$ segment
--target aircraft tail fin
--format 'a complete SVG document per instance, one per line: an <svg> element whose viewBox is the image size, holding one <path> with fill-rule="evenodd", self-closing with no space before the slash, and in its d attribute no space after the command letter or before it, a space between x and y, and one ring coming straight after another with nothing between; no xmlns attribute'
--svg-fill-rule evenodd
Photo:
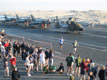
<svg viewBox="0 0 107 80"><path fill-rule="evenodd" d="M19 20L19 17L16 13L16 19Z"/></svg>
<svg viewBox="0 0 107 80"><path fill-rule="evenodd" d="M8 18L6 14L4 14L5 20L9 19Z"/></svg>
<svg viewBox="0 0 107 80"><path fill-rule="evenodd" d="M30 15L32 20L36 19L35 18L32 14Z"/></svg>
<svg viewBox="0 0 107 80"><path fill-rule="evenodd" d="M60 28L60 25L59 20L57 15L56 18L56 27L59 28Z"/></svg>

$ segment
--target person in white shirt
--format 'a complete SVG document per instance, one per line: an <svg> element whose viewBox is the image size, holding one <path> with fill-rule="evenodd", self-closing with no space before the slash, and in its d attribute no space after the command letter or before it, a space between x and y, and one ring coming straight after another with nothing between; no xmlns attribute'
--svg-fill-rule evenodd
<svg viewBox="0 0 107 80"><path fill-rule="evenodd" d="M43 68L45 65L45 55L44 51L41 50L40 56L40 60L41 70L43 70Z"/></svg>
<svg viewBox="0 0 107 80"><path fill-rule="evenodd" d="M2 42L0 42L0 46L1 52L1 61L3 58L4 55L5 57L5 48L2 44Z"/></svg>
<svg viewBox="0 0 107 80"><path fill-rule="evenodd" d="M60 40L59 38L59 42L60 48L62 51L64 40L62 36Z"/></svg>
<svg viewBox="0 0 107 80"><path fill-rule="evenodd" d="M30 60L29 59L30 55L29 54L26 58L26 61L27 73L28 76L31 76L30 71L31 71Z"/></svg>

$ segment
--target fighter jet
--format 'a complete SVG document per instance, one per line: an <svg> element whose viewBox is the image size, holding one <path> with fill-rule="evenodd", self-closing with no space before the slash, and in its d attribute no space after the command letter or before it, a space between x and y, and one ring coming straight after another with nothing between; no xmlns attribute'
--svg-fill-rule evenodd
<svg viewBox="0 0 107 80"><path fill-rule="evenodd" d="M16 13L16 23L25 23L26 21L30 21L30 18L28 17L19 17Z"/></svg>
<svg viewBox="0 0 107 80"><path fill-rule="evenodd" d="M5 15L0 18L0 22L12 22L17 19L13 18L15 17L8 16L5 14L3 14Z"/></svg>
<svg viewBox="0 0 107 80"><path fill-rule="evenodd" d="M13 17L9 17L11 16L4 15L5 21L7 22L17 20Z"/></svg>
<svg viewBox="0 0 107 80"><path fill-rule="evenodd" d="M5 22L5 20L4 15L0 15L0 22Z"/></svg>
<svg viewBox="0 0 107 80"><path fill-rule="evenodd" d="M35 18L33 15L29 15L31 16L31 20L32 20L30 24L29 25L33 27L36 25L49 24L50 24L48 19Z"/></svg>

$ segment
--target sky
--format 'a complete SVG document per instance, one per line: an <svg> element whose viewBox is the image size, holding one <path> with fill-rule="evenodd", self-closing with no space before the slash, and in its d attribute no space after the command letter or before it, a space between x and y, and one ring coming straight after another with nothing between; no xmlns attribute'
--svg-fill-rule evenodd
<svg viewBox="0 0 107 80"><path fill-rule="evenodd" d="M90 10L100 10L107 11L107 0L0 0L0 12L5 11L29 11L44 10L77 10L81 11Z"/></svg>

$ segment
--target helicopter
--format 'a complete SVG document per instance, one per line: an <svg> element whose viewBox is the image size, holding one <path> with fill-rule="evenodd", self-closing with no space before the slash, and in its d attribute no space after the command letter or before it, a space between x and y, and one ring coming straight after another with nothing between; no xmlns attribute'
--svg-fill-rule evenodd
<svg viewBox="0 0 107 80"><path fill-rule="evenodd" d="M60 21L60 23L57 15L56 18L55 26L57 29L61 29L62 28L67 32L79 33L80 34L83 30L83 28L81 24L74 22L77 20L75 18L71 18L71 17L66 21Z"/></svg>

